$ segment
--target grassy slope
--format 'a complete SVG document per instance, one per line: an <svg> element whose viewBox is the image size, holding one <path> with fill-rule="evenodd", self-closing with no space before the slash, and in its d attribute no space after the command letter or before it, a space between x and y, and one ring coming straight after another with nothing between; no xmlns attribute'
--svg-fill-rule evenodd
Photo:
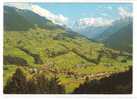
<svg viewBox="0 0 137 99"><path fill-rule="evenodd" d="M106 48L105 48L103 44L92 42L84 37L77 35L71 36L71 34L67 34L65 30L61 29L55 29L51 30L45 29L41 29L37 27L38 28L32 29L28 31L5 31L4 34L4 56L14 56L18 57L27 61L28 66L25 66L29 69L32 68L36 68L41 71L44 71L45 73L49 72L53 75L57 75L59 79L58 79L60 84L61 84L66 87L65 88L66 93L70 93L82 83L86 80L83 79L89 75L106 72L109 73L113 73L125 71L132 65L132 59L127 55L123 55L118 51ZM4 65L4 85L6 85L7 81L12 75L15 71L18 65L8 63L10 64ZM42 60L42 63L35 63L35 57L39 56L40 60ZM19 48L23 48L28 51L25 51Z"/></svg>

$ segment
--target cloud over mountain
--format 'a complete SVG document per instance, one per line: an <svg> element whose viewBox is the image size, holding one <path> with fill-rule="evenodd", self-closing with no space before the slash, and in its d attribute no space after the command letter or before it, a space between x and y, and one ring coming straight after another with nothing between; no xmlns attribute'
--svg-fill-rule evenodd
<svg viewBox="0 0 137 99"><path fill-rule="evenodd" d="M76 22L75 21L73 25L75 26L73 26L75 31L77 28L78 30L80 29L84 29L88 27L102 27L111 26L112 25L114 21L121 19L128 18L128 17L132 17L132 13L130 12L126 9L122 7L118 7L116 11L117 18L113 18L112 16L112 18L108 18L109 14L104 12L102 13L100 13L100 17L94 17L82 18L78 20ZM109 7L107 8L112 10L112 7Z"/></svg>
<svg viewBox="0 0 137 99"><path fill-rule="evenodd" d="M61 25L65 24L66 23L67 23L68 18L63 16L62 14L57 15L51 12L46 9L44 9L37 5L31 5L32 11L40 15L41 16L45 17L50 20L54 23Z"/></svg>
<svg viewBox="0 0 137 99"><path fill-rule="evenodd" d="M91 26L96 27L101 27L108 26L112 25L113 20L107 19L100 17L94 18L96 17L92 17L90 18L85 18L78 20L75 24L77 28L80 27L80 28L83 27L83 28Z"/></svg>
<svg viewBox="0 0 137 99"><path fill-rule="evenodd" d="M61 14L57 15L51 12L46 9L39 6L35 4L30 4L32 3L28 4L30 3L6 3L5 5L18 8L19 9L25 9L30 10L41 16L45 17L47 19L52 21L53 23L61 25L67 24L68 18L64 16Z"/></svg>
<svg viewBox="0 0 137 99"><path fill-rule="evenodd" d="M123 18L130 17L132 16L132 13L129 12L125 9L121 7L119 7L118 10L119 15Z"/></svg>
<svg viewBox="0 0 137 99"><path fill-rule="evenodd" d="M131 16L132 16L132 11L131 11L127 8L120 5L121 6L116 6L108 5L100 7L98 6L93 8L92 6L86 7L86 9L83 9L79 8L78 12L75 11L77 7L67 8L68 6L63 10L62 6L58 6L60 7L60 9L56 11L60 11L58 12L55 11L54 13L52 12L48 9L47 10L45 5L45 7L41 7L41 5L34 3L6 3L3 5L13 6L20 9L27 9L32 11L41 16L45 17L47 19L52 21L53 23L61 25L65 25L72 28L79 28L92 27L90 26L96 27L100 27L109 26L113 24L113 20L114 21L121 18L125 18ZM89 13L86 16L81 14L82 13ZM58 9L57 7L54 7L54 9ZM72 15L69 14L69 13L70 11ZM83 7L83 5L79 6L82 7ZM68 14L67 11L68 11L69 11ZM97 11L95 10L98 9ZM53 6L55 6L54 4ZM91 16L90 14L91 12ZM66 11L65 10L66 8ZM69 10L70 9L72 10ZM67 16L64 16L65 15Z"/></svg>

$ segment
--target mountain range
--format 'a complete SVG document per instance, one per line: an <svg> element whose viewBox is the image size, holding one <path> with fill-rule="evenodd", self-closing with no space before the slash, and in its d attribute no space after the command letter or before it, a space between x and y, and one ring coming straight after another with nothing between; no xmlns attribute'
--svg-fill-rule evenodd
<svg viewBox="0 0 137 99"><path fill-rule="evenodd" d="M58 28L64 28L60 26L52 23L52 22L44 17L41 16L29 10L26 10L18 9L14 7L4 6L4 29L7 30L27 30L31 28L33 28L37 26L43 28L53 29Z"/></svg>
<svg viewBox="0 0 137 99"><path fill-rule="evenodd" d="M74 30L79 32L80 34L85 36L96 41L104 43L107 47L116 48L114 49L122 50L130 52L132 52L132 43L133 27L133 19L130 15L130 17L123 18L116 20L112 22L112 25L108 26L89 26L82 28L82 26L78 28L76 28ZM77 23L78 24L77 22L76 27L77 27Z"/></svg>

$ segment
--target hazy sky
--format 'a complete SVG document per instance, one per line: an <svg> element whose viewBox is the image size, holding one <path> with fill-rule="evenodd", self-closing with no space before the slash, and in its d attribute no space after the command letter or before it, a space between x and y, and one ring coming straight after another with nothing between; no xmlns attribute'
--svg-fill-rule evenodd
<svg viewBox="0 0 137 99"><path fill-rule="evenodd" d="M42 16L48 17L47 18L52 20L56 23L62 24L66 24L71 25L77 21L88 25L89 24L108 24L112 22L112 21L117 19L122 18L129 16L131 16L132 12L132 4L128 3L7 3L4 5L14 6L18 8L27 9L29 9L33 11Z"/></svg>
<svg viewBox="0 0 137 99"><path fill-rule="evenodd" d="M47 9L52 12L56 14L61 14L69 18L70 19L76 20L79 19L87 17L89 18L90 17L104 17L113 18L120 17L119 14L118 9L121 8L122 8L128 11L128 12L132 12L132 4L124 4L112 3L114 4L106 3L99 4L97 3L78 3L74 4L76 3L60 4L50 4L52 3L45 4L39 3L41 4L37 4L43 8Z"/></svg>

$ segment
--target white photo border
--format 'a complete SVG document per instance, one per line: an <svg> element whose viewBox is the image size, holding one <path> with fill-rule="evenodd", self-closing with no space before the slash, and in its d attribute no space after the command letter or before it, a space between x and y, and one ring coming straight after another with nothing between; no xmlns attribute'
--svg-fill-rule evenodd
<svg viewBox="0 0 137 99"><path fill-rule="evenodd" d="M97 99L101 99L99 98L106 99L133 99L137 98L137 76L136 78L137 72L137 0L2 0L4 1L0 1L0 99L4 98L5 99L24 99L24 98L28 99L32 98L33 99L65 99L79 99L92 99L90 98ZM40 3L38 2L45 3L132 3L133 5L133 93L131 94L125 94L119 95L121 94L116 95L106 94L107 95L99 94L62 94L58 95L52 94L53 95L46 94L42 95L44 94L29 95L31 94L19 95L9 95L3 94L3 4L9 2L25 2Z"/></svg>

